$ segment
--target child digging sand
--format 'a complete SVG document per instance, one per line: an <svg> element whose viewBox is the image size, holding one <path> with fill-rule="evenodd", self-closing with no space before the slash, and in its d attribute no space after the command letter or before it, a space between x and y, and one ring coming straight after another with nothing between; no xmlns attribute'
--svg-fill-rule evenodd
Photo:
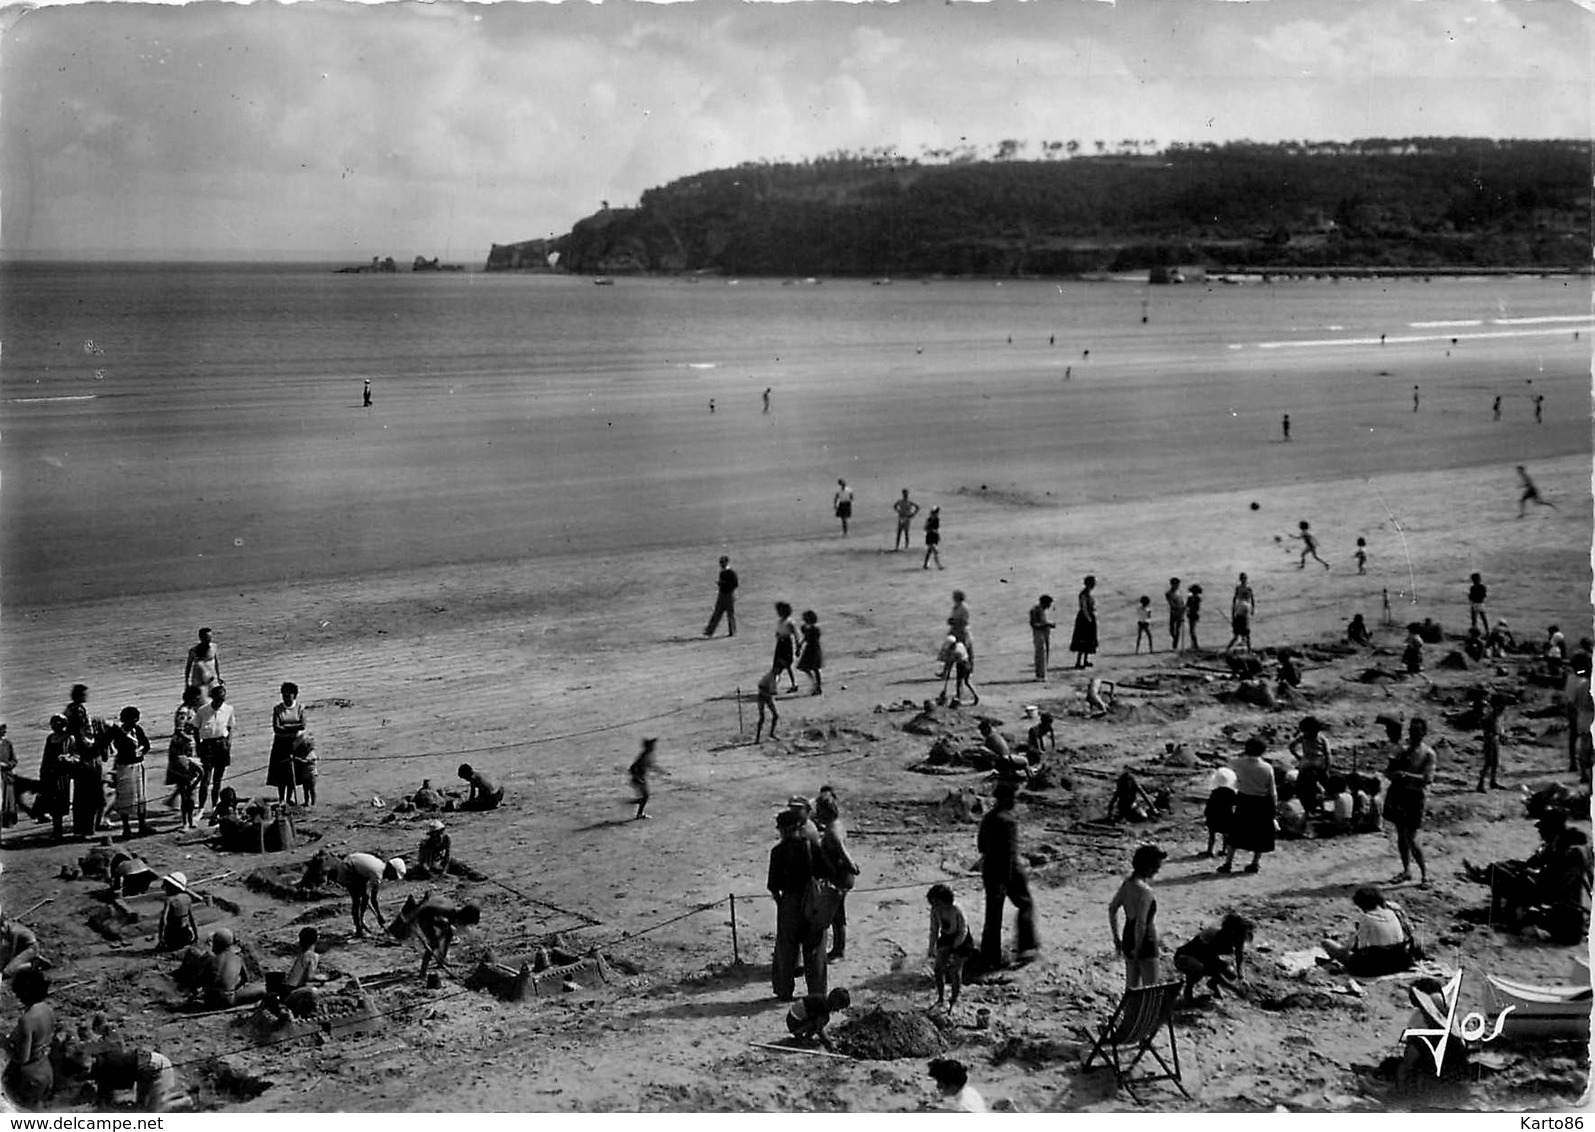
<svg viewBox="0 0 1595 1132"><path fill-rule="evenodd" d="M833 1014L848 1009L851 1001L849 992L843 988L837 988L830 991L828 995L808 994L793 1003L786 1018L786 1024L790 1034L799 1041L816 1043L828 1050L833 1048L831 1040L823 1033Z"/></svg>

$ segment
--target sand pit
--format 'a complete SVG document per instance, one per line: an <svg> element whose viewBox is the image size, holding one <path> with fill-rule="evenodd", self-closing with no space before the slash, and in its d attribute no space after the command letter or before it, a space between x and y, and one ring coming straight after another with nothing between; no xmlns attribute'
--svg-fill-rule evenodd
<svg viewBox="0 0 1595 1132"><path fill-rule="evenodd" d="M923 1012L896 1010L876 1007L835 1027L830 1034L839 1050L858 1060L893 1060L905 1058L924 1058L938 1055L948 1050L948 1042L940 1029Z"/></svg>

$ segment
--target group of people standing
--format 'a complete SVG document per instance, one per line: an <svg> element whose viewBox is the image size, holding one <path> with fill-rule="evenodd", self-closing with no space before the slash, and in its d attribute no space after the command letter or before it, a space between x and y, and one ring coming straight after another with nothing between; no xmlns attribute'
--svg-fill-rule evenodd
<svg viewBox="0 0 1595 1132"><path fill-rule="evenodd" d="M43 750L33 813L38 820L52 820L56 840L64 839L69 818L72 836L82 839L110 829L110 818L119 819L124 838L150 834L150 768L154 746L143 725L142 709L127 704L112 722L90 714L88 686L75 683L63 711L51 717ZM223 681L219 656L210 628L204 627L186 655L181 699L174 711L162 783L168 790L166 802L179 808L179 829L195 828L206 801L214 812L221 800L222 782L231 767L236 714ZM267 785L277 787L280 802L293 802L302 788L306 805L315 803L316 755L296 686L285 682L272 713L273 741L267 771Z"/></svg>

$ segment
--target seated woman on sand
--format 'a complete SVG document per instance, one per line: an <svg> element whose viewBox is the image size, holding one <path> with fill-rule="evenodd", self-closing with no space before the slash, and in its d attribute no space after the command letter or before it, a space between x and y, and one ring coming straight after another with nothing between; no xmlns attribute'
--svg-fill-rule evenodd
<svg viewBox="0 0 1595 1132"><path fill-rule="evenodd" d="M1355 929L1347 944L1329 938L1322 942L1323 949L1351 975L1371 977L1393 973L1411 968L1415 960L1420 957L1410 923L1399 906L1388 903L1378 887L1366 886L1355 891L1352 899L1359 911Z"/></svg>

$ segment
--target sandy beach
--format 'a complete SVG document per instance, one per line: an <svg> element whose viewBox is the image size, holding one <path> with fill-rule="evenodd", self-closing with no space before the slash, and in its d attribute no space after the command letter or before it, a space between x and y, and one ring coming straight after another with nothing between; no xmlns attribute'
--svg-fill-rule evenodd
<svg viewBox="0 0 1595 1132"><path fill-rule="evenodd" d="M405 980L379 992L393 1022L379 1037L256 1047L233 1017L168 1026L171 980L140 939L114 947L86 927L89 885L55 875L82 852L27 821L6 836L7 907L57 898L30 921L54 957L63 1019L102 1007L131 1034L155 1031L203 1106L253 1109L913 1110L933 1103L922 1057L880 1062L809 1058L750 1047L785 1035L767 980L774 916L763 888L774 814L789 794L836 785L864 872L849 905L851 945L830 976L866 1008L923 1009L924 887L946 880L978 919L980 892L973 826L943 822L938 804L950 788L990 791L984 774L915 774L930 744L894 706L936 695L934 652L954 587L970 594L982 713L1021 736L1024 705L1053 710L1071 787L1021 796L1025 848L1051 847L1035 870L1042 961L968 992L947 1038L983 1093L1028 1111L1135 1108L1104 1073L1081 1074L1074 1027L1102 1018L1123 986L1104 911L1136 843L1155 840L1171 853L1158 883L1167 948L1235 907L1260 920L1251 993L1183 1014L1178 1024L1192 1101L1155 1089L1154 1110L1512 1108L1570 1104L1585 1090L1587 1063L1510 1054L1492 1074L1407 1097L1380 1073L1410 1008L1399 980L1334 997L1333 975L1287 976L1277 959L1349 924L1351 890L1397 868L1390 835L1283 843L1257 876L1218 878L1201 858L1206 774L1256 731L1283 742L1306 711L1329 720L1336 745L1375 749L1378 712L1428 716L1445 740L1426 838L1434 887L1395 890L1475 998L1489 969L1553 981L1566 973L1568 950L1454 922L1484 891L1457 876L1462 861L1525 855L1535 843L1517 788L1565 774L1565 730L1519 715L1497 794L1473 794L1479 738L1438 723L1481 678L1516 682L1532 658L1419 683L1355 680L1370 663L1396 668L1402 634L1379 626L1384 591L1397 624L1432 616L1455 636L1466 630L1468 574L1491 583L1491 609L1530 641L1558 622L1572 642L1590 630L1589 329L1574 321L1440 331L1389 320L1394 343L1308 345L1380 333L1377 323L1328 329L1296 317L1313 295L1301 284L1272 332L1179 334L1163 324L1201 326L1203 303L1162 311L1146 339L1135 324L1049 347L1038 325L939 345L928 332L887 343L742 356L596 401L588 382L538 393L440 374L387 383L370 415L349 406L351 383L306 384L285 416L269 385L229 384L225 424L174 454L134 398L93 402L96 444L61 461L60 429L31 428L27 412L80 413L83 404L6 405L3 711L27 774L72 682L88 683L96 715L139 703L153 738L168 722L196 626L213 626L239 724L231 786L260 795L277 683L298 682L322 753L318 806L301 821L332 851L413 852L421 823L392 804L466 759L508 787L500 812L449 816L455 851L482 878L440 885L485 909L462 952L517 963L550 931L624 962L612 981L517 1004ZM1214 656L1132 654L1135 602L1176 576L1205 585L1204 647L1225 645L1229 588L1244 569L1256 590L1258 647L1335 642L1358 611L1377 629L1375 653L1315 659L1298 705L1275 714L1217 701L1230 682ZM241 911L205 911L279 957L304 910L241 885L256 865L179 836L165 812L140 849L159 870L236 874L210 887ZM776 599L819 611L828 659L824 697L782 696L782 738L753 745L751 690L769 660ZM1134 715L1087 720L1065 649L1076 590L1086 573L1100 579L1101 675L1118 681ZM1099 836L1074 835L1105 810L1111 775L1127 763L1176 794L1171 817ZM367 974L412 963L414 950L391 940L353 941L342 902L318 919L332 971ZM943 571L921 569L922 545L893 554L890 504L902 486L943 512ZM625 769L643 736L657 736L664 770L647 822L631 822ZM1025 611L1045 591L1061 605L1049 682L1032 682ZM741 574L736 638L702 639L721 552ZM1292 531L1309 519L1332 569L1297 570ZM845 540L827 506L838 475L855 485L857 519ZM240 1074L275 1083L250 1099L217 1085L214 1051ZM1517 519L1518 463L1555 505ZM941 710L940 727L969 740L977 713ZM1164 765L1170 741L1203 755L1195 768ZM1507 420L1490 420L1493 389L1509 392ZM1351 560L1357 536L1369 540L1368 575ZM1528 381L1548 407L1534 423ZM737 967L727 895L736 894ZM109 532L86 553L83 531Z"/></svg>

